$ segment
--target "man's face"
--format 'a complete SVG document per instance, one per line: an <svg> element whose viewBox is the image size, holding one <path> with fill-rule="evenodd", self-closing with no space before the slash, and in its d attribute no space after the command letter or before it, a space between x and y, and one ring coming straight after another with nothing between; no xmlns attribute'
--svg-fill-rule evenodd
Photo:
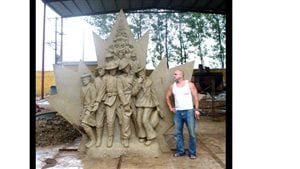
<svg viewBox="0 0 300 169"><path fill-rule="evenodd" d="M180 71L175 71L173 75L173 79L176 81L180 80L182 77L183 79L182 72Z"/></svg>

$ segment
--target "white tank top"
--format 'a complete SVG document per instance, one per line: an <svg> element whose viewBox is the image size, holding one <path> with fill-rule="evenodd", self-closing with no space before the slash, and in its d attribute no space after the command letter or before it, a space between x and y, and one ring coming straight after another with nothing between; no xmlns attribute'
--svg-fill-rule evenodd
<svg viewBox="0 0 300 169"><path fill-rule="evenodd" d="M175 102L175 109L178 110L184 110L193 109L193 103L191 91L188 82L188 80L185 80L185 83L183 87L177 87L175 82L173 85L172 91L174 96Z"/></svg>

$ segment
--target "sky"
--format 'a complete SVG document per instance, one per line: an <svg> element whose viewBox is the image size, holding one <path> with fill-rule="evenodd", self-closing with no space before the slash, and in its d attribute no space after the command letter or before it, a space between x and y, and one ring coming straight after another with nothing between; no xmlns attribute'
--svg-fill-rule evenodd
<svg viewBox="0 0 300 169"><path fill-rule="evenodd" d="M64 18L63 23L63 62L84 60L85 61L97 61L94 44L93 40L92 33L95 28L86 22L84 20L84 16L82 17L76 17ZM44 71L53 71L53 65L55 62L55 52L54 48L55 36L55 18L58 17L57 28L58 33L62 31L60 27L61 23L60 16L46 5L46 27L45 44L45 66ZM44 5L41 0L37 0L36 3L36 42L36 70L38 71L42 70L42 47L43 41L42 42L43 31L43 15ZM188 61L192 61L195 60L194 68L198 68L198 64L201 64L199 59L191 53ZM60 40L61 36L58 34L57 37L58 46L57 50L57 54L60 54ZM146 66L147 69L155 69L150 61ZM176 63L169 63L170 68L176 66ZM205 63L209 62L209 58L205 58ZM52 46L48 45L52 42ZM150 41L148 45L151 45Z"/></svg>
<svg viewBox="0 0 300 169"><path fill-rule="evenodd" d="M83 17L73 17L71 18L64 18L63 23L63 57L63 61L77 61L81 60L88 61L97 61L93 40L92 33L93 27L84 21ZM62 32L60 27L61 23L60 16L46 5L46 18L45 51L45 70L53 70L53 65L55 62L54 41L55 43L55 17L59 18L57 24L58 33ZM42 70L42 48L43 40L42 42L43 30L43 14L44 6L42 1L36 0L36 30L37 28L36 35L36 70ZM57 34L58 47L57 54L60 54L60 34ZM48 44L52 42L52 47Z"/></svg>

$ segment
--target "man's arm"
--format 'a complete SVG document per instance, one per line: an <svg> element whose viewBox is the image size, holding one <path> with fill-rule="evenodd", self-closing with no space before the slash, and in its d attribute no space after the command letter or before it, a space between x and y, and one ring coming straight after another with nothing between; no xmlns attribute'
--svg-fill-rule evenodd
<svg viewBox="0 0 300 169"><path fill-rule="evenodd" d="M166 93L166 102L170 111L174 113L175 112L175 108L174 107L171 103L172 91L172 85L170 85Z"/></svg>
<svg viewBox="0 0 300 169"><path fill-rule="evenodd" d="M195 109L199 109L199 102L198 93L196 88L194 84L195 83L189 82L189 84L193 98L193 102L195 107ZM200 112L197 110L195 110L195 117L196 119L200 119Z"/></svg>

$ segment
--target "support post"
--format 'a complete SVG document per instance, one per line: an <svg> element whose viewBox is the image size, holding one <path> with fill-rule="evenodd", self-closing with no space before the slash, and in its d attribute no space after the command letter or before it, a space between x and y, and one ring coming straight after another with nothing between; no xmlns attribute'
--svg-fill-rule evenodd
<svg viewBox="0 0 300 169"><path fill-rule="evenodd" d="M42 72L41 81L41 99L44 99L44 62L45 58L44 60L45 56L45 28L46 12L46 3L44 3L44 7L43 22L43 37L42 52L42 70L41 74Z"/></svg>
<svg viewBox="0 0 300 169"><path fill-rule="evenodd" d="M63 33L64 35L63 30L63 17L61 17L61 44L60 51L61 49L60 54L60 64L63 65L62 62L63 64Z"/></svg>

